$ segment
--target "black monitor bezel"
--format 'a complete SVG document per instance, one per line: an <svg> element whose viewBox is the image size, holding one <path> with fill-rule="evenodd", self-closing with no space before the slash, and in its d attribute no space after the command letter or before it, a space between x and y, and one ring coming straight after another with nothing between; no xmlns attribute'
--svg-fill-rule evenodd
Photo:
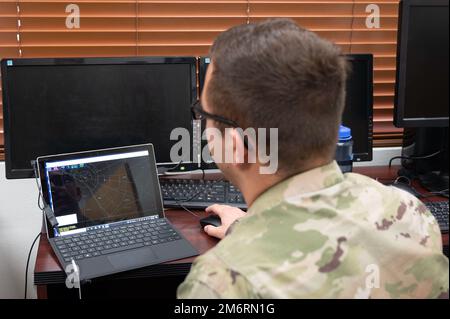
<svg viewBox="0 0 450 319"><path fill-rule="evenodd" d="M347 61L364 61L366 65L366 73L368 78L367 85L367 99L366 104L368 127L368 137L367 135L368 150L367 152L359 153L354 153L354 162L364 162L373 160L373 96L374 85L373 76L373 54L345 54Z"/></svg>
<svg viewBox="0 0 450 319"><path fill-rule="evenodd" d="M199 96L200 98L204 85L204 83L206 75L207 65L211 64L210 63L206 63L206 59L211 59L208 57L202 56L198 58L199 62L199 74L198 72L199 80Z"/></svg>
<svg viewBox="0 0 450 319"><path fill-rule="evenodd" d="M367 138L368 146L368 152L358 153L354 153L354 161L359 162L372 161L373 157L373 54L346 54L345 56L348 61L358 60L366 62L367 72L368 77L367 86L367 102L366 106L368 115L368 134ZM205 73L206 75L207 64L205 59L209 59L209 57L201 56L199 59L199 97L201 94L203 89L204 83ZM215 167L210 163L204 163L202 167L208 168Z"/></svg>
<svg viewBox="0 0 450 319"><path fill-rule="evenodd" d="M425 118L405 118L404 114L405 108L405 100L406 70L408 40L408 26L410 18L410 7L430 7L434 6L439 7L448 7L450 1L446 0L402 0L399 5L399 11L397 41L396 70L395 95L394 102L394 125L399 128L422 127L449 127L449 117Z"/></svg>
<svg viewBox="0 0 450 319"><path fill-rule="evenodd" d="M5 174L7 179L34 178L34 171L31 165L29 169L13 169L12 165L11 150L11 141L9 133L11 125L10 120L10 107L8 95L9 91L7 85L8 81L8 68L11 63L15 66L74 65L94 65L117 64L190 64L191 70L191 104L197 100L197 66L196 68L197 60L195 57L189 57L185 56L181 57L160 57L105 57L83 58L3 58L0 63L2 77L3 99L4 142L5 144ZM158 167L172 167L177 163L163 164L157 163ZM192 163L186 163L189 165Z"/></svg>

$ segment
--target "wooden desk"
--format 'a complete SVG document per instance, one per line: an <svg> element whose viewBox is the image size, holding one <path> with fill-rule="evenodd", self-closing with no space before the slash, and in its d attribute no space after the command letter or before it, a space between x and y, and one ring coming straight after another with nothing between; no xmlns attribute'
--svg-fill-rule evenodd
<svg viewBox="0 0 450 319"><path fill-rule="evenodd" d="M176 288L189 271L191 264L195 257L193 257L147 267L100 278L92 280L91 284L82 285L83 296L88 291L88 296L97 297L117 297L119 292L121 297L134 297L138 296L157 297L175 297ZM44 234L40 239L34 273L34 282L37 286L38 298L69 297L76 297L78 292L74 289L66 289L65 284L65 274L59 264L55 255ZM198 220L207 214L203 212L195 212L198 217L183 210L175 209L166 211L166 216L202 254L214 246L219 241L206 235L201 229ZM390 183L396 178L399 167L367 167L363 168L355 168L354 171L374 178L383 183ZM448 246L448 234L443 234L443 245ZM442 197L429 197L426 201L433 201L442 200ZM425 192L419 185L414 185L418 191Z"/></svg>
<svg viewBox="0 0 450 319"><path fill-rule="evenodd" d="M50 297L51 292L48 289L61 288L56 286L64 285L66 276L57 259L47 239L46 234L43 234L40 239L35 266L34 277L34 282L37 287L37 294L39 299ZM197 217L183 210L175 209L169 209L165 211L166 216L197 250L202 254L211 248L215 246L218 240L207 235L203 232L199 223L199 219L207 216L206 212L195 212ZM112 280L119 281L132 279L153 278L159 279L169 277L185 277L188 272L195 257L191 257L174 261L108 276L102 278L94 279L92 282ZM56 289L57 293L60 294L60 289Z"/></svg>

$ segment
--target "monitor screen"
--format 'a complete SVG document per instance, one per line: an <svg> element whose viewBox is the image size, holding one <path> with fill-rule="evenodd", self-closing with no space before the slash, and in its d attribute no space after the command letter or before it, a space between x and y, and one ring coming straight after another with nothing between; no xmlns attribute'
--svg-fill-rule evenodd
<svg viewBox="0 0 450 319"><path fill-rule="evenodd" d="M354 144L353 149L355 161L372 161L373 111L373 56L369 54L355 54L346 56L350 64L350 71L347 82L346 103L342 120L342 124L352 129L352 133ZM199 76L200 92L202 92L206 71L211 59L207 57L201 57L199 63Z"/></svg>
<svg viewBox="0 0 450 319"><path fill-rule="evenodd" d="M88 228L146 216L158 216L158 201L152 188L157 187L149 177L152 168L150 164L148 151L136 151L127 153L91 157L87 158L67 160L46 163L45 167L49 201L58 222L55 235L66 235L84 231Z"/></svg>
<svg viewBox="0 0 450 319"><path fill-rule="evenodd" d="M399 24L399 33L397 59L397 87L395 115L395 124L400 127L448 126L449 114L449 95L448 91L449 81L449 16L448 1L427 1L412 1L404 2L401 7L401 16Z"/></svg>
<svg viewBox="0 0 450 319"><path fill-rule="evenodd" d="M5 145L7 178L31 177L33 173L29 162L39 156L112 147L150 143L154 144L157 163L162 164L171 164L170 150L175 141L170 141L170 134L173 128L182 127L192 131L192 123L190 105L196 98L196 81L195 58L108 58L104 59L81 59L77 60L57 59L25 60L3 60L2 68L5 108Z"/></svg>

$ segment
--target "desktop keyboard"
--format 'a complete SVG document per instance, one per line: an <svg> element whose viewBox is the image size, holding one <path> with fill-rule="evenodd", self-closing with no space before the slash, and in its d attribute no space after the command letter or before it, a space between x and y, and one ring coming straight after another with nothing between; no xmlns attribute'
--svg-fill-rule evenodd
<svg viewBox="0 0 450 319"><path fill-rule="evenodd" d="M442 233L447 233L449 230L449 202L447 201L440 201L436 202L428 202L424 203L425 205L430 211L434 216L439 224Z"/></svg>
<svg viewBox="0 0 450 319"><path fill-rule="evenodd" d="M165 219L157 219L155 220L149 220L127 224L115 227L99 229L92 232L85 232L67 236L56 237L54 241L65 262L70 262L72 259L77 260L89 258L142 247L164 243L181 239L179 235Z"/></svg>
<svg viewBox="0 0 450 319"><path fill-rule="evenodd" d="M215 203L233 206L243 209L247 208L243 197L240 191L233 185L227 181L215 180L173 179L160 179L160 183L165 207L181 207L183 206L188 208L203 209Z"/></svg>

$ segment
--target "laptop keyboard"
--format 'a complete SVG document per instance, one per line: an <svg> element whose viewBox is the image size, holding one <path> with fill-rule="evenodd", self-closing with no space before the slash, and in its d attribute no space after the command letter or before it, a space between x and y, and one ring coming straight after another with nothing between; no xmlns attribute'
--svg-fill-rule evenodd
<svg viewBox="0 0 450 319"><path fill-rule="evenodd" d="M91 232L87 232L66 236L58 237L54 239L55 243L65 262L69 262L73 259L78 260L95 257L102 255L106 255L117 252L170 242L181 239L180 235L173 228L165 219L156 219L137 222L115 227L100 229Z"/></svg>

